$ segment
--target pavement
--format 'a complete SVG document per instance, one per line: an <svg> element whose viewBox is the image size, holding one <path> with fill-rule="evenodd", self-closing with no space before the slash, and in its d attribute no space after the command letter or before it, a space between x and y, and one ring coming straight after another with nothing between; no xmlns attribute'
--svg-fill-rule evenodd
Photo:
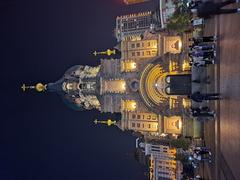
<svg viewBox="0 0 240 180"><path fill-rule="evenodd" d="M239 110L240 102L240 42L240 14L230 14L217 16L206 21L206 24L204 30L204 35L216 35L220 38L217 42L217 63L213 66L209 66L202 75L203 76L209 75L211 78L211 84L207 85L204 85L202 90L210 93L213 92L221 92L223 99L219 101L210 102L209 106L217 112L217 118L213 121L204 121L204 137L205 143L212 151L214 160L212 164L203 164L201 171L205 178L205 179L228 180L240 179L240 173L239 169L240 165L240 118L240 108ZM233 8L240 7L240 4L229 5L228 8Z"/></svg>

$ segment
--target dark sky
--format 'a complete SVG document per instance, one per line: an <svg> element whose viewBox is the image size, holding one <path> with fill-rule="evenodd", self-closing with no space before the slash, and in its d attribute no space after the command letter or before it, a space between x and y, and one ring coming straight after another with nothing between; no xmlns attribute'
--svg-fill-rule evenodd
<svg viewBox="0 0 240 180"><path fill-rule="evenodd" d="M23 93L20 89L21 83L52 82L60 78L67 68L77 64L99 65L99 60L89 53L94 50L103 50L115 46L116 42L113 36L115 16L154 8L154 3L148 3L129 7L122 5L120 0L18 0L0 0L0 26L1 36L0 40L1 84L0 91L1 95L0 154L0 180L75 180L84 179L139 180L144 179L143 169L135 160L131 153L134 149L135 139L130 133L120 131L115 127L109 128L102 126L95 126L93 122L94 118L107 118L107 115L102 115L95 111L76 112L68 108L56 94Z"/></svg>

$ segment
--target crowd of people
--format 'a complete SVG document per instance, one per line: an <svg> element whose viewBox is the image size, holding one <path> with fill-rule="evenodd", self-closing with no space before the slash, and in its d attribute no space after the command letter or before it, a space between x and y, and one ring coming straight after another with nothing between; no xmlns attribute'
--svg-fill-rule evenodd
<svg viewBox="0 0 240 180"><path fill-rule="evenodd" d="M227 8L223 8L229 4L240 3L240 0L229 0L222 2L216 2L208 0L207 1L195 0L196 1L191 1L189 5L190 8L192 13L196 15L201 18L209 18L214 15L224 14L239 13L240 13L240 8L231 9Z"/></svg>
<svg viewBox="0 0 240 180"><path fill-rule="evenodd" d="M212 163L212 154L209 148L205 147L194 146L190 148L188 152L188 161L191 166L195 170L197 170L199 168L200 164L204 162L211 163ZM198 174L197 174L192 178L189 179L199 180L203 180L203 178Z"/></svg>
<svg viewBox="0 0 240 180"><path fill-rule="evenodd" d="M211 64L215 64L216 58L215 41L217 40L217 36L205 36L201 37L188 39L193 42L192 43L189 47L190 66L193 66L197 68L202 67L206 67ZM220 94L218 93L201 93L200 91L197 91L188 96L191 100L195 102L200 103L205 102L203 101L217 100L221 99ZM205 107L200 106L198 107L194 107L190 108L190 114L194 117L210 117L214 118L216 114L215 113L215 112L210 110L209 107L205 106ZM192 82L200 84L201 83L205 83L209 84L210 83L209 79L210 77L208 76L205 81L204 81L200 79L193 79Z"/></svg>
<svg viewBox="0 0 240 180"><path fill-rule="evenodd" d="M210 163L212 162L211 159L212 154L208 148L206 147L195 147L192 151L190 156L189 157L189 162L190 160L194 168L197 168L198 167L200 162L204 162L206 161Z"/></svg>
<svg viewBox="0 0 240 180"><path fill-rule="evenodd" d="M213 64L217 63L216 56L216 46L217 36L201 36L199 37L194 37L188 40L193 44L189 46L189 50L188 54L190 58L190 66L194 66L196 68L206 67ZM240 3L240 0L229 0L222 2L216 2L209 0L191 0L188 5L193 17L192 24L193 22L193 26L198 25L203 25L204 19L209 18L215 15L223 14L236 13L240 13L240 8L235 9L223 8L229 4ZM203 93L199 91L194 92L188 96L192 101L198 103L202 103L214 100L220 100L222 96L218 93ZM194 117L215 117L215 112L210 110L206 105L199 104L199 106L190 108L190 114ZM192 83L199 83L197 84L205 83L210 84L210 79L208 76L205 81L200 78L198 79L192 79Z"/></svg>
<svg viewBox="0 0 240 180"><path fill-rule="evenodd" d="M209 64L214 64L214 59L216 56L215 45L214 41L218 40L217 39L216 36L207 36L209 37L204 37L194 38L188 39L193 42L191 46L189 46L189 56L191 60L190 63L191 67L193 65L197 67L205 67Z"/></svg>

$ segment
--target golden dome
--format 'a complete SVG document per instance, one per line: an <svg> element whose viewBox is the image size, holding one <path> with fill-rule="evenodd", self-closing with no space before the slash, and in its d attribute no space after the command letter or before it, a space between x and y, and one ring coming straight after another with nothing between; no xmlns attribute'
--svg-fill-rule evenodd
<svg viewBox="0 0 240 180"><path fill-rule="evenodd" d="M35 85L35 87L36 91L41 92L42 92L46 90L46 86L41 83L39 83Z"/></svg>
<svg viewBox="0 0 240 180"><path fill-rule="evenodd" d="M107 125L110 126L113 124L115 124L115 122L110 119L107 120Z"/></svg>

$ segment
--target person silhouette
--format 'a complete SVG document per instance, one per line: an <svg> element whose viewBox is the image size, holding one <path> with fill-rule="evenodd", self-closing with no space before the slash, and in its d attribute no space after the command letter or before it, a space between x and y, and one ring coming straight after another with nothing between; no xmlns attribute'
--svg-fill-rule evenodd
<svg viewBox="0 0 240 180"><path fill-rule="evenodd" d="M239 3L240 0L228 0L223 2L219 2L215 3L216 2L210 1L209 0L204 2L196 4L196 6L193 6L191 10L191 11L193 14L197 14L198 17L203 18L209 18L214 15L225 14L236 13L240 13L240 8L234 9L221 9L224 7L230 4L237 3Z"/></svg>

